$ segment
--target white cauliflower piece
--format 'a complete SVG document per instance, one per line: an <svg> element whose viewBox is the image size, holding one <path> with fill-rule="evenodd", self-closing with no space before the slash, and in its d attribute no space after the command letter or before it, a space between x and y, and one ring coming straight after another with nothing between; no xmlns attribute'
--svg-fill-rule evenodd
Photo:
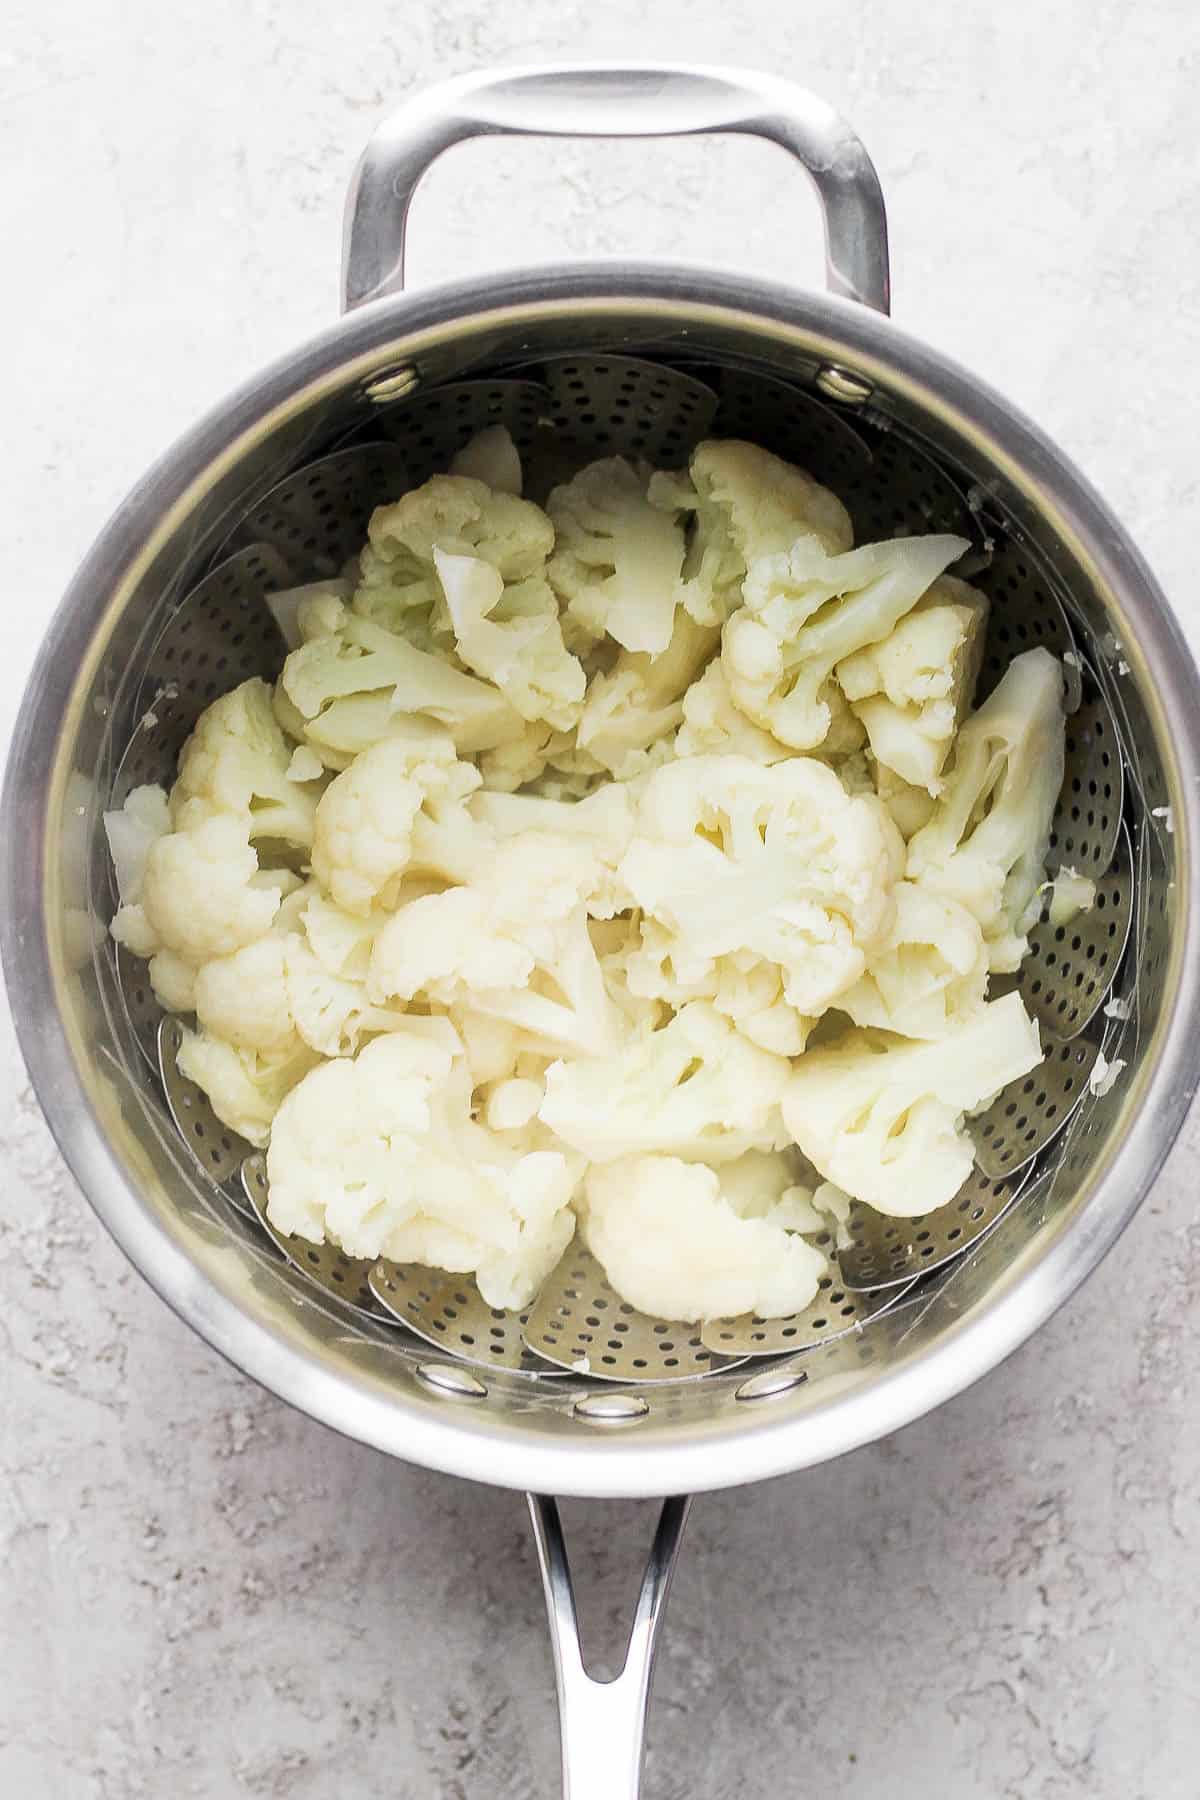
<svg viewBox="0 0 1200 1800"><path fill-rule="evenodd" d="M314 954L308 943L296 935L287 939L283 963L283 980L287 1011L300 1038L313 1050L328 1058L355 1054L363 1035L399 1029L411 1030L415 1022L398 1009L375 1006L369 1001L363 982L331 973ZM423 1020L424 1024L444 1029L456 1044L458 1040L447 1020Z"/></svg>
<svg viewBox="0 0 1200 1800"><path fill-rule="evenodd" d="M225 814L244 822L250 840L272 839L305 849L311 844L317 795L288 777L292 752L273 713L271 691L265 682L255 677L217 699L201 714L180 755L177 779L171 793L171 814L177 827Z"/></svg>
<svg viewBox="0 0 1200 1800"><path fill-rule="evenodd" d="M450 474L479 481L496 493L518 496L522 493L523 479L520 455L508 429L502 423L485 428L473 436L453 458L450 467Z"/></svg>
<svg viewBox="0 0 1200 1800"><path fill-rule="evenodd" d="M950 898L903 880L894 888L895 919L885 941L870 954L867 970L855 985L838 997L837 1006L859 1026L885 1029L906 1037L938 1039L982 1004L988 978L988 954L978 922L966 908Z"/></svg>
<svg viewBox="0 0 1200 1800"><path fill-rule="evenodd" d="M192 999L198 1022L210 1037L222 1039L239 1049L261 1052L266 1057L279 1057L300 1047L288 996L285 974L289 936L273 931L241 949L207 962L196 972Z"/></svg>
<svg viewBox="0 0 1200 1800"><path fill-rule="evenodd" d="M373 949L367 987L374 1001L421 999L498 1018L521 1030L525 1044L549 1054L603 1054L613 1050L623 1038L622 1018L608 994L588 930L586 901L604 879L603 867L585 845L531 835L500 845L473 884L426 896L402 908L379 933Z"/></svg>
<svg viewBox="0 0 1200 1800"><path fill-rule="evenodd" d="M269 1217L278 1229L316 1242L333 1241L354 1257L429 1262L456 1272L473 1273L484 1301L501 1309L527 1305L575 1232L570 1203L579 1175L577 1162L558 1151L519 1152L470 1118L469 1080L461 1060L430 1039L398 1032L374 1040L353 1060L331 1061L312 1071L278 1110L268 1151Z"/></svg>
<svg viewBox="0 0 1200 1800"><path fill-rule="evenodd" d="M121 809L106 811L102 817L116 878L118 893L122 906L140 902L147 857L153 844L171 831L171 821L167 795L162 788L154 785L143 785L130 790Z"/></svg>
<svg viewBox="0 0 1200 1800"><path fill-rule="evenodd" d="M900 539L864 546L840 556L829 556L813 538L799 540L789 551L756 559L745 580L743 608L730 618L723 632L722 657L731 696L741 711L782 742L797 749L854 747L843 731L835 738L831 731L848 710L843 694L831 679L836 666L857 651L888 636L946 567L969 547L965 539L944 535Z"/></svg>
<svg viewBox="0 0 1200 1800"><path fill-rule="evenodd" d="M992 972L1015 972L1027 948L1027 933L1036 922L1052 818L1063 780L1065 737L1062 670L1058 660L1039 647L1016 657L986 702L962 725L941 795L930 820L909 842L907 871L909 879L961 902L982 926Z"/></svg>
<svg viewBox="0 0 1200 1800"><path fill-rule="evenodd" d="M722 1176L712 1168L667 1155L635 1155L591 1167L586 1178L583 1236L619 1294L651 1317L689 1322L750 1314L765 1318L784 1317L803 1311L815 1297L826 1263L824 1256L772 1216L742 1217L722 1194Z"/></svg>
<svg viewBox="0 0 1200 1800"><path fill-rule="evenodd" d="M451 554L434 547L434 563L452 623L458 654L466 666L494 683L524 720L544 720L557 730L567 730L578 722L587 682L581 664L565 648L555 595L544 579L531 579L506 588L499 571L479 558Z"/></svg>
<svg viewBox="0 0 1200 1800"><path fill-rule="evenodd" d="M147 854L143 879L141 909L148 931L146 954L152 949L169 949L194 967L254 942L268 931L281 903L280 887L259 880L258 857L248 838L246 821L221 812L186 829L158 838Z"/></svg>
<svg viewBox="0 0 1200 1800"><path fill-rule="evenodd" d="M403 636L426 651L447 648L440 589L434 566L434 550L480 558L493 566L505 582L517 582L542 573L554 543L554 527L539 507L511 493L495 491L482 481L458 474L437 475L391 504L375 509L368 526L368 542L360 558L361 578L351 603L356 614Z"/></svg>
<svg viewBox="0 0 1200 1800"><path fill-rule="evenodd" d="M579 748L621 780L639 772L646 764L648 756L675 730L683 716L684 694L719 640L715 628L699 626L685 613L678 614L668 648L658 656L621 650L612 668L595 676L590 684L577 733Z"/></svg>
<svg viewBox="0 0 1200 1800"><path fill-rule="evenodd" d="M289 652L311 638L337 628L344 616L345 607L353 594L353 584L347 577L321 580L269 594L265 597L265 603L279 627Z"/></svg>
<svg viewBox="0 0 1200 1800"><path fill-rule="evenodd" d="M686 946L681 952L682 974L674 959L680 943L673 931L652 918L641 918L633 940L613 960L618 962L623 988L628 997L678 1008L694 1000L706 1000L752 1042L779 1055L792 1056L802 1053L814 1020L799 1013L786 997L784 972L777 964L761 959L755 952L738 951L701 962L688 961Z"/></svg>
<svg viewBox="0 0 1200 1800"><path fill-rule="evenodd" d="M658 473L648 488L651 503L669 512L682 511L693 515L679 598L699 624L720 626L741 603L743 581L749 568L760 558L788 551L798 539L810 538L830 554L848 550L853 541L852 525L842 502L805 472L753 444L735 440L708 440L698 445L692 454L688 477Z"/></svg>
<svg viewBox="0 0 1200 1800"><path fill-rule="evenodd" d="M723 661L715 656L698 680L694 681L683 696L681 724L675 740L675 754L680 758L698 755L739 755L757 763L770 764L791 757L793 751L746 717L734 703Z"/></svg>
<svg viewBox="0 0 1200 1800"><path fill-rule="evenodd" d="M863 974L867 951L883 938L892 923L892 888L902 866L902 846L882 814L872 802L847 796L835 773L814 759L797 757L768 767L737 757L694 757L667 765L647 778L639 803L637 832L619 868L619 878L638 908L673 933L672 963L683 984L708 976L716 959L747 951L780 967L785 1001L802 1017L816 1017Z"/></svg>
<svg viewBox="0 0 1200 1800"><path fill-rule="evenodd" d="M971 1170L975 1150L963 1126L963 1115L979 1110L999 1091L1036 1068L1043 1058L1036 1025L1027 1015L1019 995L1013 993L983 1006L936 1042L914 1043L877 1033L854 1031L821 1050L810 1050L796 1064L782 1101L784 1121L799 1147L825 1177L847 1193L888 1215L913 1216L935 1210L952 1199Z"/></svg>
<svg viewBox="0 0 1200 1800"><path fill-rule="evenodd" d="M629 651L657 655L665 651L671 639L684 551L683 532L673 516L648 502L647 493L648 472L640 472L620 456L593 462L549 495L546 507L556 530L555 551L547 566L548 580L565 605L568 620L581 644L597 643L607 635Z"/></svg>
<svg viewBox="0 0 1200 1800"><path fill-rule="evenodd" d="M728 1160L752 1148L779 1148L783 1141L777 1109L791 1070L787 1061L750 1043L708 1003L695 1002L683 1007L668 1024L648 1036L632 1039L614 1055L553 1063L546 1074L546 1095L539 1117L564 1141L597 1163L653 1151L712 1161Z"/></svg>
<svg viewBox="0 0 1200 1800"><path fill-rule="evenodd" d="M206 1032L195 1033L184 1030L176 1061L181 1073L204 1090L217 1116L232 1130L259 1148L266 1146L275 1116L288 1093L313 1069L318 1057L304 1044L274 1057L249 1048L239 1048Z"/></svg>
<svg viewBox="0 0 1200 1800"><path fill-rule="evenodd" d="M155 996L166 1011L180 1013L195 1011L195 997L196 967L173 951L162 949L149 956L148 973Z"/></svg>
<svg viewBox="0 0 1200 1800"><path fill-rule="evenodd" d="M625 784L610 782L578 801L562 801L529 794L509 794L481 790L467 801L468 812L500 842L530 837L549 838L565 844L578 844L594 856L595 863L583 898L591 917L610 917L630 904L616 873L634 830L634 808Z"/></svg>
<svg viewBox="0 0 1200 1800"><path fill-rule="evenodd" d="M940 775L962 719L971 701L983 654L988 602L982 592L945 574L933 583L913 610L883 639L838 662L834 677L866 729L875 758L907 782L936 796L941 788Z"/></svg>
<svg viewBox="0 0 1200 1800"><path fill-rule="evenodd" d="M414 723L405 736L386 739L361 754L325 791L317 808L312 851L313 873L339 908L365 918L376 904L393 903L398 883L414 859L414 825L421 810L436 805L453 808L478 786L480 777L472 765L457 761L451 736L435 727Z"/></svg>
<svg viewBox="0 0 1200 1800"><path fill-rule="evenodd" d="M422 716L448 727L460 752L467 754L520 738L525 722L498 689L452 666L442 657L420 649L366 617L351 614L338 630L313 639L288 655L280 680L285 697L303 721L303 737L319 751L322 743L352 755L379 738L370 735L364 743L364 729L382 736L399 714ZM430 560L431 581L437 582Z"/></svg>

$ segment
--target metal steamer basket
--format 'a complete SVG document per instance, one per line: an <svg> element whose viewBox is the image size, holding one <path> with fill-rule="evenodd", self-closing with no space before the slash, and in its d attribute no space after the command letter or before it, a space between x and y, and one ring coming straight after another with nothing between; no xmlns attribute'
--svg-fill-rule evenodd
<svg viewBox="0 0 1200 1800"><path fill-rule="evenodd" d="M885 209L871 161L844 122L809 94L759 74L641 67L534 69L453 81L399 112L376 133L357 171L347 214L343 320L235 393L149 471L92 550L55 616L20 714L5 787L3 952L23 1050L52 1129L87 1197L130 1258L177 1312L250 1375L323 1422L392 1454L463 1476L547 1495L666 1496L749 1481L818 1463L908 1423L995 1366L1061 1304L1111 1245L1147 1191L1194 1094L1198 913L1193 857L1200 812L1200 686L1177 626L1135 547L1069 462L995 392L889 323ZM956 1202L923 1219L895 1221L857 1210L814 1306L793 1320L735 1319L692 1329L632 1313L585 1252L573 1248L527 1315L493 1314L464 1279L350 1259L283 1238L266 1223L264 1168L175 1068L178 1025L161 1017L141 967L116 952L104 929L116 903L100 815L140 781L167 781L194 718L219 691L279 667L284 645L265 595L336 569L360 544L372 507L423 480L483 426L500 421L521 449L535 498L542 470L616 451L679 467L703 435L746 436L809 468L847 503L859 542L921 530L961 531L972 546L959 568L992 599L984 692L1018 651L1041 641L1064 657L1070 686L1067 766L1050 859L1096 879L1096 904L1067 928L1041 922L1018 982L1048 1046L1044 1066L974 1121L977 1167ZM456 141L489 134L652 136L722 131L758 135L786 148L812 178L825 216L828 294L655 263L556 266L403 293L405 216L428 164ZM624 1673L609 1685L590 1680L580 1654L566 1554L553 1500L531 1500L553 1631L570 1793L636 1793L650 1662L687 1502L668 1498L648 1565Z"/></svg>

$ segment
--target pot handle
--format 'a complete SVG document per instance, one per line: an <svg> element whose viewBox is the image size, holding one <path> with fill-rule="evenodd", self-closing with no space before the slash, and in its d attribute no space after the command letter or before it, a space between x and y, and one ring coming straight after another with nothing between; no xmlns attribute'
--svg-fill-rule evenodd
<svg viewBox="0 0 1200 1800"><path fill-rule="evenodd" d="M560 1720L563 1800L637 1800L641 1790L643 1741L654 1661L670 1585L690 1506L689 1497L668 1498L664 1503L640 1588L625 1663L615 1678L602 1682L588 1675L584 1662L570 1568L557 1503L552 1497L528 1495L551 1632Z"/></svg>
<svg viewBox="0 0 1200 1800"><path fill-rule="evenodd" d="M889 267L885 207L876 171L862 143L836 111L801 87L758 71L729 71L681 65L584 65L532 67L467 75L438 84L396 111L377 128L358 164L348 195L343 248L343 310L403 288L406 220L414 192L433 161L457 142L489 135L636 138L732 132L777 142L801 163L817 188L824 217L827 286L833 292L889 312Z"/></svg>

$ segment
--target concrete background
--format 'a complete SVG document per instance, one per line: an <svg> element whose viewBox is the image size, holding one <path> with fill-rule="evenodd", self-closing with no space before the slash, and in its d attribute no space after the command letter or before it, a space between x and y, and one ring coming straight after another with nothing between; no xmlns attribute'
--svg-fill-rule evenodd
<svg viewBox="0 0 1200 1800"><path fill-rule="evenodd" d="M1053 0L999 7L963 0L708 4L363 0L341 10L313 0L11 0L0 33L0 244L5 245L2 457L6 602L0 614L0 728L6 733L43 622L87 542L149 459L225 389L333 314L341 197L360 143L390 104L439 75L495 62L618 55L755 63L802 79L847 111L876 157L891 209L897 318L977 369L1035 415L1115 501L1198 637L1195 376L1200 345L1200 16L1187 0ZM387 1463L292 1414L217 1361L144 1287L96 1226L51 1147L6 1025L0 1047L0 1459L0 1792L14 1800L140 1800L144 1795L350 1800L368 1792L511 1800L557 1792L551 1673L521 1501ZM1195 1424L1200 1282L1195 1119L1137 1223L1079 1299L986 1384L895 1439L803 1477L700 1502L677 1587L652 1723L647 1786L652 1800L767 1793L903 1800L1194 1800L1200 1751L1200 1451ZM413 219L412 276L424 280L562 252L678 254L809 282L817 279L817 224L801 179L764 146L476 146L445 160ZM649 1516L595 1505L569 1508L582 1582L613 1637Z"/></svg>

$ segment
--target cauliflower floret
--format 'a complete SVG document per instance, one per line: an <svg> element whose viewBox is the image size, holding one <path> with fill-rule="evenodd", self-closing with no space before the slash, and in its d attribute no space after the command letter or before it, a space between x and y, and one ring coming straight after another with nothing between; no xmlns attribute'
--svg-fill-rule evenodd
<svg viewBox="0 0 1200 1800"><path fill-rule="evenodd" d="M201 714L180 755L178 777L171 793L171 814L177 827L218 815L230 815L245 822L250 840L272 839L305 849L311 844L317 795L287 776L292 752L273 713L271 691L265 682L255 677L217 699Z"/></svg>
<svg viewBox="0 0 1200 1800"><path fill-rule="evenodd" d="M693 682L684 695L682 705L683 720L675 740L675 754L680 758L698 755L739 755L761 764L771 764L788 758L793 752L743 714L734 703L721 657L715 657L698 680Z"/></svg>
<svg viewBox="0 0 1200 1800"><path fill-rule="evenodd" d="M623 1038L621 1015L609 997L588 931L586 902L606 878L600 860L581 844L530 835L500 846L472 885L421 898L402 908L380 931L373 949L367 988L375 1002L418 997L438 1005L463 1008L504 1020L522 1031L525 1043L548 1054L602 1054L612 1051Z"/></svg>
<svg viewBox="0 0 1200 1800"><path fill-rule="evenodd" d="M766 767L739 757L692 757L652 773L639 801L637 830L618 872L635 905L673 934L671 961L683 985L709 976L715 960L746 951L780 967L785 1001L803 1018L815 1017L857 980L865 968L867 951L883 938L893 921L891 891L902 864L902 846L880 811L869 801L848 797L834 772L812 758L796 758Z"/></svg>
<svg viewBox="0 0 1200 1800"><path fill-rule="evenodd" d="M372 514L361 560L361 580L351 603L356 613L431 650L442 631L440 586L434 567L434 549L480 558L493 566L505 582L517 582L542 572L554 542L554 527L539 507L510 493L494 491L482 481L455 474L438 475Z"/></svg>
<svg viewBox="0 0 1200 1800"><path fill-rule="evenodd" d="M299 1040L288 997L285 975L289 936L273 931L241 949L206 962L196 973L193 994L197 1022L210 1037L223 1039L237 1048L258 1051L271 1058L299 1049Z"/></svg>
<svg viewBox="0 0 1200 1800"><path fill-rule="evenodd" d="M1052 818L1063 779L1065 735L1062 670L1058 660L1041 647L1016 657L991 695L963 725L932 819L908 843L908 879L958 900L972 912L982 927L992 972L1015 972L1027 948L1027 934L1036 921Z"/></svg>
<svg viewBox="0 0 1200 1800"><path fill-rule="evenodd" d="M722 657L731 696L739 708L764 729L792 748L854 748L843 730L835 739L830 730L849 711L842 693L831 680L836 665L863 647L888 636L950 562L968 548L966 540L950 536L926 536L867 545L840 556L828 556L813 539L802 539L789 551L755 560L744 583L745 606L730 618L723 632Z"/></svg>
<svg viewBox="0 0 1200 1800"><path fill-rule="evenodd" d="M303 736L319 751L323 742L338 750L347 742L334 736L334 719L344 732L353 725L349 754L364 748L363 721L369 718L370 728L381 736L398 714L423 715L449 728L459 752L470 753L520 738L525 722L498 690L366 618L351 614L337 631L316 638L289 654L280 677L284 694L304 723ZM329 717L338 701L343 702L338 714Z"/></svg>
<svg viewBox="0 0 1200 1800"><path fill-rule="evenodd" d="M547 567L547 578L566 606L567 619L583 646L609 636L628 651L658 655L671 641L684 549L683 533L674 517L647 501L648 475L618 456L591 463L548 497L547 509L556 529L555 551Z"/></svg>
<svg viewBox="0 0 1200 1800"><path fill-rule="evenodd" d="M680 947L675 933L652 918L641 918L633 941L619 953L622 985L630 998L663 1003L677 1009L692 1000L706 1000L752 1042L779 1055L794 1056L803 1052L813 1020L800 1014L786 998L784 970L752 952L738 951L700 963L683 961L686 977L675 964L675 953Z"/></svg>
<svg viewBox="0 0 1200 1800"><path fill-rule="evenodd" d="M485 428L473 436L453 458L450 467L450 475L469 478L481 482L495 493L518 496L522 493L523 481L520 455L508 429L502 423Z"/></svg>
<svg viewBox="0 0 1200 1800"><path fill-rule="evenodd" d="M585 900L590 917L610 917L630 904L616 873L634 830L634 809L625 784L609 783L578 801L555 800L530 794L497 793L481 790L466 803L470 814L500 842L532 836L585 847L596 859Z"/></svg>
<svg viewBox="0 0 1200 1800"><path fill-rule="evenodd" d="M982 1004L988 976L988 957L978 922L967 909L948 897L902 880L895 888L896 916L886 941L870 955L867 971L853 987L839 996L836 1005L860 1026L886 1029L909 1038L939 1038Z"/></svg>
<svg viewBox="0 0 1200 1800"><path fill-rule="evenodd" d="M248 838L246 822L228 814L217 814L185 829L159 838L148 851L143 880L141 909L148 932L147 947L136 949L140 955L164 947L195 966L248 945L268 932L281 902L280 887L258 880L258 857Z"/></svg>
<svg viewBox="0 0 1200 1800"><path fill-rule="evenodd" d="M414 722L406 736L387 739L361 754L326 790L317 809L311 862L315 876L341 909L365 918L378 902L387 907L400 879L414 859L414 824L422 809L434 805L453 808L479 785L478 770L456 758L453 742L446 732Z"/></svg>
<svg viewBox="0 0 1200 1800"><path fill-rule="evenodd" d="M1005 1086L1029 1073L1043 1059L1036 1025L1027 1015L1018 993L986 1004L932 1043L912 1043L879 1033L853 1031L822 1050L811 1050L797 1062L783 1097L783 1118L796 1143L822 1174L847 1193L888 1215L911 1216L932 1211L952 1200L971 1170L975 1150L962 1125L963 1115L978 1110Z"/></svg>
<svg viewBox="0 0 1200 1800"><path fill-rule="evenodd" d="M669 512L684 511L693 515L679 598L699 624L720 626L741 603L743 579L755 560L789 550L798 539L810 538L830 554L848 550L854 539L850 519L840 500L801 470L753 444L735 440L707 440L696 447L690 461L690 478L669 474L654 475L648 492L651 503Z"/></svg>
<svg viewBox="0 0 1200 1800"><path fill-rule="evenodd" d="M152 845L172 829L167 795L160 786L144 785L131 790L120 810L106 811L102 817L122 905L131 905L140 902L147 857Z"/></svg>
<svg viewBox="0 0 1200 1800"><path fill-rule="evenodd" d="M454 555L435 548L434 562L451 619L458 653L465 665L494 683L524 720L545 720L557 731L576 725L583 703L586 681L582 666L565 648L555 596L547 582L537 577L506 588L498 570L477 557Z"/></svg>
<svg viewBox="0 0 1200 1800"><path fill-rule="evenodd" d="M318 1242L332 1240L354 1257L430 1262L453 1271L473 1272L485 1302L500 1309L527 1305L575 1232L570 1203L580 1173L576 1161L559 1151L518 1152L470 1118L469 1078L461 1061L435 1041L396 1031L369 1044L354 1060L331 1061L312 1071L278 1110L268 1151L269 1217L278 1229Z"/></svg>
<svg viewBox="0 0 1200 1800"><path fill-rule="evenodd" d="M337 629L345 615L345 608L352 596L353 582L347 578L332 578L274 592L265 596L265 602L277 624L289 651L312 638Z"/></svg>
<svg viewBox="0 0 1200 1800"><path fill-rule="evenodd" d="M148 964L148 973L155 996L166 1011L180 1013L195 1011L195 987L197 970L174 951L162 949L151 955Z"/></svg>
<svg viewBox="0 0 1200 1800"><path fill-rule="evenodd" d="M260 1149L268 1143L273 1119L288 1094L319 1060L305 1044L274 1057L249 1048L239 1048L206 1032L196 1033L184 1030L176 1061L181 1073L204 1090L217 1116L232 1130Z"/></svg>
<svg viewBox="0 0 1200 1800"><path fill-rule="evenodd" d="M742 1218L723 1195L721 1174L709 1167L667 1155L636 1155L591 1167L586 1178L583 1236L620 1295L652 1317L690 1322L750 1314L765 1318L787 1317L803 1310L812 1302L827 1264L824 1256L770 1213L762 1217Z"/></svg>
<svg viewBox="0 0 1200 1800"><path fill-rule="evenodd" d="M963 716L971 702L983 654L988 602L983 593L952 577L942 575L886 638L838 662L834 677L866 729L875 758L907 782L936 795L941 789L940 775Z"/></svg>
<svg viewBox="0 0 1200 1800"><path fill-rule="evenodd" d="M699 626L684 612L677 615L670 643L662 654L654 656L622 650L611 669L592 678L577 733L579 747L620 779L627 779L646 766L648 755L667 739L683 717L684 694L719 640L715 628Z"/></svg>
<svg viewBox="0 0 1200 1800"><path fill-rule="evenodd" d="M779 1148L784 1141L777 1109L790 1072L788 1061L748 1042L711 1004L696 1001L683 1007L667 1025L649 1036L635 1038L614 1055L552 1064L546 1075L546 1097L539 1116L562 1140L596 1162L608 1162L622 1156L655 1151L714 1162L739 1156L749 1148Z"/></svg>

